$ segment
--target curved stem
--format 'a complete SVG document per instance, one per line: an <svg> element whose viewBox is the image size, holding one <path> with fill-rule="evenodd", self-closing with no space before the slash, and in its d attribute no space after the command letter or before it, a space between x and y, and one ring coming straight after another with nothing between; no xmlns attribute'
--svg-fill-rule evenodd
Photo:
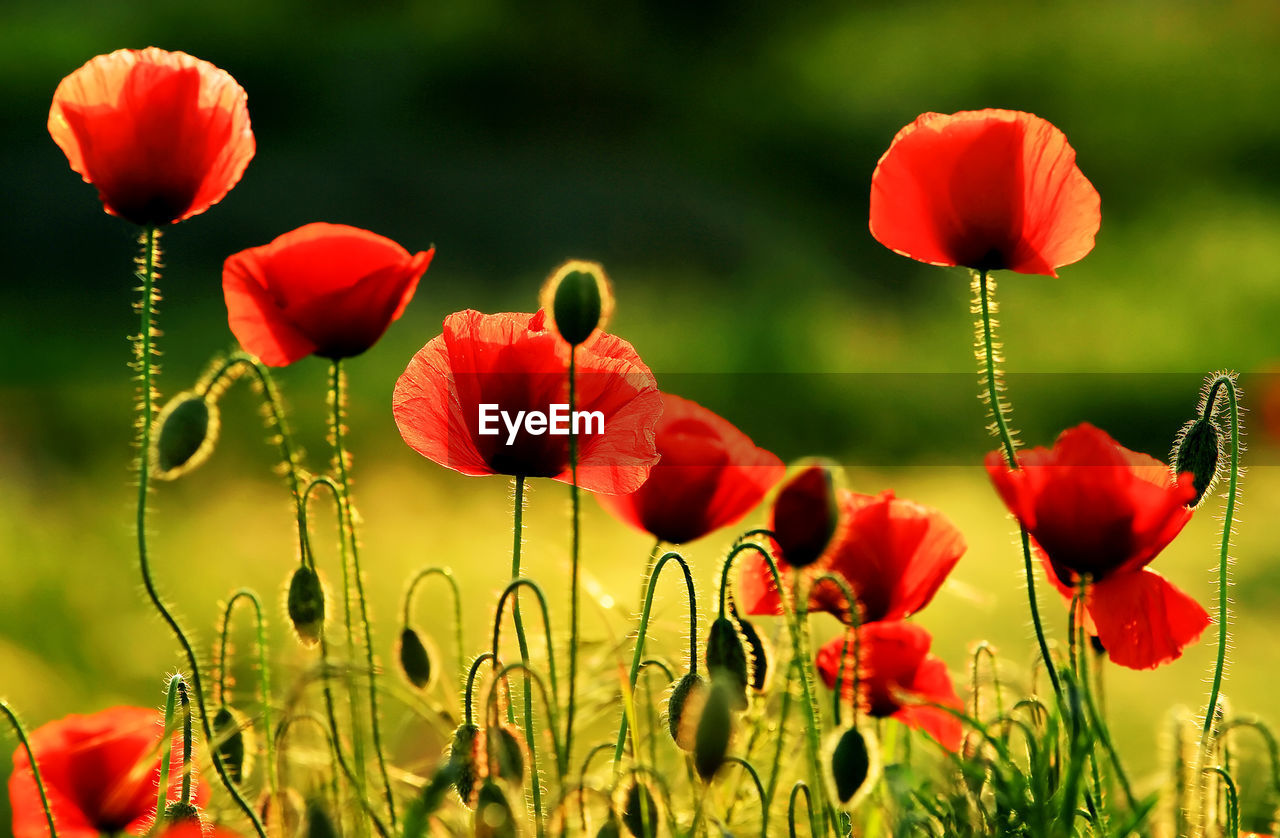
<svg viewBox="0 0 1280 838"><path fill-rule="evenodd" d="M811 592L823 583L835 585L844 599L849 618L848 630L853 634L853 671L851 709L852 725L857 726L861 702L860 689L862 654L862 639L860 634L861 616L858 602L847 581L843 578L828 572L814 578L810 587ZM839 725L839 708L842 696L845 665L844 658L848 643L843 646L834 692L835 711L834 715L835 723Z"/></svg>
<svg viewBox="0 0 1280 838"><path fill-rule="evenodd" d="M999 677L998 662L995 649L991 644L984 640L977 645L971 656L971 667L972 687L974 707L973 716L978 719L980 712L979 697L980 699L979 661L985 655L987 657L990 670L994 695L994 709L997 717L1004 715L1002 688Z"/></svg>
<svg viewBox="0 0 1280 838"><path fill-rule="evenodd" d="M570 631L568 689L564 746L564 765L561 772L567 769L567 763L571 757L573 732L576 709L576 694L580 616L580 490L578 484L578 442L572 418L576 409L576 345L570 345L568 372L568 406L570 418L568 440L571 480L570 486L571 508L571 565L570 588ZM548 648L549 657L552 651Z"/></svg>
<svg viewBox="0 0 1280 838"><path fill-rule="evenodd" d="M492 652L485 652L477 657L471 664L466 681L463 699L464 705L464 724L473 725L473 704L474 684L480 668L485 662L498 660Z"/></svg>
<svg viewBox="0 0 1280 838"><path fill-rule="evenodd" d="M1234 780L1229 772L1220 766L1214 766L1204 769L1205 772L1217 775L1224 785L1226 791L1227 809L1227 823L1224 838L1237 838L1239 831L1239 810L1238 791Z"/></svg>
<svg viewBox="0 0 1280 838"><path fill-rule="evenodd" d="M341 489L339 507L340 517L349 542L352 573L365 643L364 648L368 674L368 697L372 743L384 788L391 826L395 828L397 820L394 798L381 737L377 689L377 667L374 654L374 643L364 589L359 557L359 544L356 532L348 467L348 455L344 445L345 376L341 359L331 363L330 392L332 403L332 438L336 470Z"/></svg>
<svg viewBox="0 0 1280 838"><path fill-rule="evenodd" d="M809 816L811 833L817 832L814 828L814 815L810 791L807 785L802 781L797 781L790 794L788 808L788 817L789 835L793 838L797 837L795 816L796 804L799 793L804 792L805 803Z"/></svg>
<svg viewBox="0 0 1280 838"><path fill-rule="evenodd" d="M447 582L452 592L454 607L454 630L455 652L461 684L465 685L468 669L465 658L465 649L463 633L462 605L461 594L457 581L449 567L429 567L420 570L412 577L404 597L403 606L403 627L408 628L411 622L411 611L415 589L421 581L430 576L440 576Z"/></svg>
<svg viewBox="0 0 1280 838"><path fill-rule="evenodd" d="M737 764L745 770L751 778L757 792L762 811L761 838L768 838L768 820L767 805L763 786L758 774L752 765L745 760L735 756L729 756L725 758L725 763Z"/></svg>
<svg viewBox="0 0 1280 838"><path fill-rule="evenodd" d="M0 711L5 715L27 756L32 773L34 783L39 794L51 838L58 838L58 834L47 795L45 786L25 727L16 713L5 700L0 699Z"/></svg>
<svg viewBox="0 0 1280 838"><path fill-rule="evenodd" d="M1020 468L1017 460L1014 436L1008 420L1009 406L1001 401L1001 374L997 364L1002 361L994 334L995 322L993 315L996 307L994 301L995 286L986 269L976 273L973 282L975 296L974 313L980 314L980 342L975 347L978 359L984 368L982 383L986 389L984 396L993 417L991 430L1001 441L1004 457L1009 468L1016 470ZM1020 522L1019 526L1030 612L1041 655L1060 705L1063 697L1061 685L1051 657L1040 613L1028 532Z"/></svg>
<svg viewBox="0 0 1280 838"><path fill-rule="evenodd" d="M269 795L274 801L278 794L278 783L276 766L273 757L272 729L270 699L270 676L267 651L266 625L261 601L253 589L241 588L234 592L225 606L221 627L218 656L218 670L216 700L225 706L228 702L226 696L226 673L228 666L228 637L233 609L236 603L242 599L248 601L253 607L255 614L263 725L267 733L264 743Z"/></svg>
<svg viewBox="0 0 1280 838"><path fill-rule="evenodd" d="M550 652L552 645L552 636L547 603L544 595L537 583L528 578L516 578L509 583L500 596L495 613L491 650L493 660L497 662L502 614L507 599L518 596L519 587L527 587L533 591L538 601L544 625L545 641L548 651L548 668L550 683L550 695L552 699L558 698L558 685L554 657ZM558 746L553 755L556 759L557 775L561 780L567 772L568 756L567 750L563 754ZM558 716L555 701L546 702L550 713L553 742L558 740L555 732ZM531 738L533 729L531 712L527 712L526 735ZM527 662L522 661L521 669L530 672ZM530 743L531 756L534 748Z"/></svg>
<svg viewBox="0 0 1280 838"><path fill-rule="evenodd" d="M275 733L277 752L283 754L285 750L283 743L285 734L296 721L310 721L319 728L338 764L350 784L357 787L358 783L351 766L347 762L333 737L327 729L325 720L310 714L305 713L285 716ZM358 800L373 824L377 832L384 838L389 838L390 833L379 817L372 803L363 795L358 795ZM336 779L333 791L336 799L337 792Z"/></svg>
<svg viewBox="0 0 1280 838"><path fill-rule="evenodd" d="M697 674L696 636L697 617L695 592L691 572L687 563L679 553L670 550L658 560L650 577L641 615L636 643L628 676L626 702L630 705L630 697L634 692L643 653L656 585L662 570L669 561L675 561L683 571L688 599L690 627L690 672ZM628 714L624 708L615 747L614 760L614 779L619 775L628 731Z"/></svg>
<svg viewBox="0 0 1280 838"><path fill-rule="evenodd" d="M1202 753L1207 751L1224 673L1229 626L1229 560L1230 542L1238 493L1239 475L1239 410L1237 389L1233 375L1220 375L1213 382L1206 405L1206 417L1214 411L1220 388L1226 392L1231 424L1231 460L1227 501L1223 523L1219 555L1218 648L1210 694L1202 730L1201 747Z"/></svg>
<svg viewBox="0 0 1280 838"><path fill-rule="evenodd" d="M538 690L542 697L551 722L548 726L553 746L553 753L558 754L562 750L557 729L558 715L555 705L545 683L538 672L522 662L514 662L502 666L495 672L494 681L486 699L486 715L487 723L491 723L496 714L496 703L499 693L498 684L508 678L510 671L520 670ZM535 784L539 782L539 774L537 768L536 755L530 743L526 742L530 747L530 765L531 783ZM541 822L537 829L542 830Z"/></svg>
<svg viewBox="0 0 1280 838"><path fill-rule="evenodd" d="M521 612L518 588L513 604L513 620L516 632L521 664L525 666L523 697L525 735L532 762L536 762L536 743L534 737L533 702L529 672L529 650ZM521 555L523 539L524 476L518 474L514 479L513 504L513 538L511 579L521 578ZM541 835L543 827L541 789L535 773L531 788L531 794L538 834ZM547 652L549 659L553 656L553 649L548 647ZM494 656L495 666L497 661L495 651ZM508 713L512 712L508 704Z"/></svg>
<svg viewBox="0 0 1280 838"><path fill-rule="evenodd" d="M151 475L150 451L156 394L153 381L154 338L157 334L153 318L158 295L155 288L159 258L159 231L153 227L147 227L141 237L143 252L138 259L142 298L138 309L141 323L139 335L135 341L135 367L139 373L139 403L137 479L138 489L136 519L135 524L139 565L145 591L153 606L173 633L186 658L205 741L212 744L214 736L205 704L198 659L185 632L160 595L151 573L147 536L148 501ZM253 807L236 786L216 749L210 747L211 758L220 780L240 810L250 821L259 838L267 838L264 826Z"/></svg>
<svg viewBox="0 0 1280 838"><path fill-rule="evenodd" d="M780 775L782 754L785 748L786 734L786 725L792 701L792 681L799 663L793 659L788 664L783 687L782 702L778 719L777 737L766 797L766 810L770 807L775 796Z"/></svg>

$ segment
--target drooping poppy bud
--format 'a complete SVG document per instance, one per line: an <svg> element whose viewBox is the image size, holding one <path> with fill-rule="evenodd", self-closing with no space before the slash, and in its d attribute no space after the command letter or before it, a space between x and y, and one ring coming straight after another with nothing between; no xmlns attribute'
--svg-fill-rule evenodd
<svg viewBox="0 0 1280 838"><path fill-rule="evenodd" d="M541 294L540 306L551 315L554 327L564 340L572 346L582 344L597 330L605 327L614 307L614 299L609 281L601 265L594 262L571 260L556 268L544 285Z"/></svg>
<svg viewBox="0 0 1280 838"><path fill-rule="evenodd" d="M486 779L478 791L475 812L475 828L474 835L478 838L516 838L519 834L514 811L506 794L498 783L491 779Z"/></svg>
<svg viewBox="0 0 1280 838"><path fill-rule="evenodd" d="M306 646L314 646L319 640L325 618L325 598L322 584L316 571L309 566L303 565L294 572L289 585L287 597L287 612L299 640Z"/></svg>
<svg viewBox="0 0 1280 838"><path fill-rule="evenodd" d="M713 681L723 681L730 690L731 706L733 710L745 710L748 705L746 689L750 680L750 665L747 651L737 628L731 619L721 616L712 623L707 642L706 661Z"/></svg>
<svg viewBox="0 0 1280 838"><path fill-rule="evenodd" d="M491 763L489 773L517 787L523 785L525 765L523 737L505 724L488 728L487 733L489 740L488 744Z"/></svg>
<svg viewBox="0 0 1280 838"><path fill-rule="evenodd" d="M1212 490L1218 479L1220 472L1222 436L1213 418L1200 417L1187 423L1178 434L1173 451L1173 469L1178 475L1188 471L1193 475L1194 497L1187 505L1192 508L1198 507Z"/></svg>
<svg viewBox="0 0 1280 838"><path fill-rule="evenodd" d="M831 786L835 792L837 805L844 811L852 811L866 796L874 784L879 771L878 751L870 734L853 727L832 733L825 762Z"/></svg>
<svg viewBox="0 0 1280 838"><path fill-rule="evenodd" d="M307 824L306 838L338 838L338 833L333 822L323 804L319 800L313 799L308 801L306 810Z"/></svg>
<svg viewBox="0 0 1280 838"><path fill-rule="evenodd" d="M698 723L707 699L707 682L697 674L689 672L674 686L668 702L668 724L670 733L677 745L685 751L693 751Z"/></svg>
<svg viewBox="0 0 1280 838"><path fill-rule="evenodd" d="M745 643L750 656L751 664L749 685L752 690L758 693L764 692L768 686L772 653L767 640L760 634L754 623L739 617L737 623L740 634Z"/></svg>
<svg viewBox="0 0 1280 838"><path fill-rule="evenodd" d="M652 793L646 784L636 779L629 787L626 794L623 813L623 823L630 834L636 838L653 838L658 834L659 812L657 804Z"/></svg>
<svg viewBox="0 0 1280 838"><path fill-rule="evenodd" d="M238 784L249 776L252 763L245 760L246 751L251 752L253 747L247 741L251 728L246 725L242 716L231 707L224 705L218 709L212 721L213 730L219 756L231 779Z"/></svg>
<svg viewBox="0 0 1280 838"><path fill-rule="evenodd" d="M606 821L596 833L596 838L621 838L621 826L616 816L610 813Z"/></svg>
<svg viewBox="0 0 1280 838"><path fill-rule="evenodd" d="M479 727L473 724L462 724L456 730L449 751L449 759L455 775L454 785L462 802L470 808L473 804L473 796L477 782L480 778L479 769Z"/></svg>
<svg viewBox="0 0 1280 838"><path fill-rule="evenodd" d="M405 627L401 634L398 653L401 670L409 682L418 689L424 690L430 685L434 672L429 651L418 633L412 627Z"/></svg>
<svg viewBox="0 0 1280 838"><path fill-rule="evenodd" d="M199 466L208 458L217 441L220 423L217 405L209 398L190 391L185 391L173 397L163 408L155 420L152 436L151 460L155 477L164 480L174 480Z"/></svg>
<svg viewBox="0 0 1280 838"><path fill-rule="evenodd" d="M815 562L823 555L836 533L839 524L840 512L835 465L824 461L817 461L804 468L785 483L775 499L771 512L771 529L784 560L793 567L805 567Z"/></svg>
<svg viewBox="0 0 1280 838"><path fill-rule="evenodd" d="M695 767L702 780L709 782L723 764L727 754L732 732L731 707L737 687L720 678L713 680L707 700L697 726L693 753Z"/></svg>

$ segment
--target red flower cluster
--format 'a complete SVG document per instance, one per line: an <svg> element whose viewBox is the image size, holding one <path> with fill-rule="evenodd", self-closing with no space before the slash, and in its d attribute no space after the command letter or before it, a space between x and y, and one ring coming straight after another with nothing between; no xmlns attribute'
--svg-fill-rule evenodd
<svg viewBox="0 0 1280 838"><path fill-rule="evenodd" d="M1060 130L1041 118L1023 112L990 109L945 115L926 112L899 132L873 172L871 192L870 231L885 246L905 256L930 264L1056 276L1056 268L1078 261L1091 251L1100 222L1100 195L1075 164L1075 153Z"/></svg>
<svg viewBox="0 0 1280 838"><path fill-rule="evenodd" d="M1211 620L1200 605L1147 566L1189 522L1195 491L1190 472L1173 479L1167 466L1151 457L1124 448L1103 431L1085 423L1061 434L1051 451L1040 447L1018 455L1019 470L1009 469L998 450L987 455L986 468L1005 505L1034 539L1035 547L1049 568L1049 579L1068 597L1083 578L1089 581L1085 604L1100 640L1113 662L1135 669L1153 668L1180 656L1183 648L1196 640Z"/></svg>
<svg viewBox="0 0 1280 838"><path fill-rule="evenodd" d="M98 56L62 80L55 92L48 122L50 134L66 155L72 169L97 188L107 212L143 226L170 224L204 212L235 186L256 150L244 91L230 75L211 64L183 53L150 48L142 50L122 50Z"/></svg>
<svg viewBox="0 0 1280 838"><path fill-rule="evenodd" d="M662 417L656 429L656 449L661 458L639 490L625 495L597 495L600 504L617 518L668 543L680 544L697 539L743 518L782 477L786 469L778 457L758 447L736 427L713 412L693 402L670 394L662 394Z"/></svg>
<svg viewBox="0 0 1280 838"><path fill-rule="evenodd" d="M810 566L815 573L829 572L846 578L859 602L862 622L899 620L914 614L928 604L967 548L962 534L942 513L909 500L897 498L891 490L874 496L840 490L840 522L835 536L820 560ZM782 614L781 602L765 560L753 552L744 558L745 566L740 583L740 601L748 614ZM833 585L822 585L810 592L809 611L826 611L847 620L849 615L840 593ZM785 555L777 555L779 570L789 567ZM781 525L774 509L771 528Z"/></svg>
<svg viewBox="0 0 1280 838"><path fill-rule="evenodd" d="M163 718L154 708L116 707L88 716L72 715L34 730L30 739L60 838L98 838L100 833L144 834L155 820L163 733ZM25 750L20 748L14 752L14 769L9 782L14 838L46 838L49 833L41 800ZM181 784L180 771L173 771L170 797L175 800ZM194 786L198 800L208 796L202 786Z"/></svg>
<svg viewBox="0 0 1280 838"><path fill-rule="evenodd" d="M245 250L226 258L223 271L223 287L231 330L244 348L271 366L285 366L312 354L333 360L359 355L371 347L403 312L434 255L434 249L413 254L389 239L357 227L314 222L282 235L268 244Z"/></svg>
<svg viewBox="0 0 1280 838"><path fill-rule="evenodd" d="M859 701L868 714L877 718L894 718L911 727L923 730L949 750L958 751L963 736L962 725L958 718L930 704L940 704L960 711L963 707L943 661L929 653L932 639L924 628L902 621L868 623L855 631L861 645L861 664L859 668ZM851 658L855 644L853 637L838 636L822 646L817 655L816 668L828 688L834 688L841 671L841 656L846 647ZM852 660L847 660L842 677L842 694L849 699L853 698Z"/></svg>
<svg viewBox="0 0 1280 838"><path fill-rule="evenodd" d="M532 432L522 423L512 439L499 421L496 434L480 433L481 405L491 406L511 416L533 412L550 413L553 405L568 405L569 345L550 328L544 312L488 315L468 310L447 316L442 333L417 352L397 382L393 396L393 410L400 433L410 447L439 464L467 475L505 474L571 481L567 436ZM628 342L598 331L576 349L576 411L600 413L602 431L578 436L578 484L587 490L609 494L635 491L644 483L658 458L654 435L663 405L652 374Z"/></svg>

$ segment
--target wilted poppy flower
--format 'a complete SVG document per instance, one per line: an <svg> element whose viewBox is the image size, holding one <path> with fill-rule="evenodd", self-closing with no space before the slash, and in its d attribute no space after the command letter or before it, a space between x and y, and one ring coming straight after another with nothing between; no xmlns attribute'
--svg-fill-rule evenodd
<svg viewBox="0 0 1280 838"><path fill-rule="evenodd" d="M662 416L657 426L656 449L661 458L639 490L625 495L598 495L600 504L619 519L668 543L683 544L737 521L747 514L786 472L780 458L760 448L732 424L711 411L687 399L664 393L662 397Z"/></svg>
<svg viewBox="0 0 1280 838"><path fill-rule="evenodd" d="M1075 164L1075 153L1060 130L1041 118L1025 112L990 109L945 115L926 112L899 132L879 162L871 179L870 231L879 242L898 253L929 264L1056 276L1056 268L1078 261L1091 251L1100 222L1100 195Z"/></svg>
<svg viewBox="0 0 1280 838"><path fill-rule="evenodd" d="M504 474L571 481L568 439L570 425L576 422L579 460L578 485L591 491L607 493L632 492L641 486L658 458L654 432L663 406L654 377L628 342L599 331L576 349L576 417L568 416L568 373L570 347L550 327L544 312L485 314L469 310L448 315L442 333L416 353L394 387L393 410L401 435L410 447L437 463L467 475Z"/></svg>
<svg viewBox="0 0 1280 838"><path fill-rule="evenodd" d="M224 261L223 288L232 332L244 348L271 366L285 366L312 354L333 360L359 355L371 347L404 311L434 254L434 249L412 254L394 241L357 227L314 222L282 235L268 244L235 253Z"/></svg>
<svg viewBox="0 0 1280 838"><path fill-rule="evenodd" d="M910 727L924 730L945 747L957 751L962 739L962 726L958 719L945 711L919 702L928 702L958 709L963 708L944 662L929 653L932 638L926 630L916 625L900 621L867 623L857 630L860 638L862 663L859 673L861 707L872 717L897 719ZM817 671L828 688L835 687L846 639L842 634L821 646L816 658ZM854 637L849 636L841 691L846 698L852 698Z"/></svg>
<svg viewBox="0 0 1280 838"><path fill-rule="evenodd" d="M141 50L120 50L94 58L61 81L55 92L48 122L49 133L65 153L72 169L97 188L107 212L139 225L158 226L180 221L203 212L222 199L240 178L255 151L244 89L226 72L182 52L169 52L154 47Z"/></svg>
<svg viewBox="0 0 1280 838"><path fill-rule="evenodd" d="M986 457L987 471L1005 504L1031 536L1050 569L1050 580L1068 597L1084 576L1090 579L1085 605L1100 641L1114 662L1135 669L1153 668L1178 657L1185 646L1195 641L1211 620L1200 604L1146 567L1182 529L1193 513L1185 505L1196 496L1191 473L1181 474L1175 481L1166 465L1146 455L1125 449L1106 433L1087 423L1061 433L1052 450L1038 448L1018 454L1019 470L1010 470L998 451Z"/></svg>
<svg viewBox="0 0 1280 838"><path fill-rule="evenodd" d="M891 489L874 496L843 490L839 492L841 512L839 527L831 545L817 562L810 566L815 574L833 573L847 580L859 602L862 622L900 620L926 607L967 548L962 534L942 513L912 501L895 497ZM746 555L739 587L742 605L748 614L781 614L781 602L764 559L756 553ZM848 620L847 608L837 586L823 583L810 592L809 610L828 612ZM776 556L784 582L791 576L785 555Z"/></svg>
<svg viewBox="0 0 1280 838"><path fill-rule="evenodd" d="M98 838L100 833L144 834L155 819L163 733L163 718L154 708L116 707L88 716L73 715L37 728L30 737L60 838ZM45 838L49 833L41 801L25 749L19 748L14 753L14 769L9 782L14 838ZM170 799L177 799L181 783L181 771L172 771ZM198 800L208 794L197 784Z"/></svg>

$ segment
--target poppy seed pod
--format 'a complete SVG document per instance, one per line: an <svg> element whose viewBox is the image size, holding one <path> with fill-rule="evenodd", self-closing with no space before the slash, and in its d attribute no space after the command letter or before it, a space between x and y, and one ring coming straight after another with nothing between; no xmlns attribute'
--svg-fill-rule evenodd
<svg viewBox="0 0 1280 838"><path fill-rule="evenodd" d="M155 420L153 428L150 459L153 466L153 476L163 480L174 480L194 469L207 460L217 441L220 423L217 405L206 396L187 391L174 396L161 411Z"/></svg>
<svg viewBox="0 0 1280 838"><path fill-rule="evenodd" d="M878 754L874 741L868 741L870 734L865 734L857 728L851 727L833 733L825 763L838 806L845 811L851 811L865 798L873 786L879 773Z"/></svg>
<svg viewBox="0 0 1280 838"><path fill-rule="evenodd" d="M449 751L449 759L455 773L454 785L464 805L469 807L473 805L473 795L477 783L480 778L478 754L480 728L473 724L462 724L456 730Z"/></svg>
<svg viewBox="0 0 1280 838"><path fill-rule="evenodd" d="M474 835L478 838L514 838L519 835L514 812L506 794L498 783L491 779L486 779L477 793Z"/></svg>
<svg viewBox="0 0 1280 838"><path fill-rule="evenodd" d="M411 685L423 691L430 685L434 670L431 663L431 655L418 633L413 628L407 627L402 631L398 648L398 654L401 670Z"/></svg>
<svg viewBox="0 0 1280 838"><path fill-rule="evenodd" d="M541 307L551 315L554 328L568 344L576 346L586 341L594 331L605 327L613 309L614 300L609 281L602 267L597 263L571 259L556 269L545 283L540 296Z"/></svg>
<svg viewBox="0 0 1280 838"><path fill-rule="evenodd" d="M505 725L488 728L486 734L489 738L490 774L495 776L517 787L523 784L525 767L524 749L523 740L520 734Z"/></svg>
<svg viewBox="0 0 1280 838"><path fill-rule="evenodd" d="M709 782L723 764L727 754L732 732L731 707L738 687L717 677L713 682L704 708L697 726L693 753L695 767L702 780Z"/></svg>
<svg viewBox="0 0 1280 838"><path fill-rule="evenodd" d="M668 723L670 734L678 746L686 752L694 749L696 730L707 699L707 683L698 674L691 672L683 677L672 690L668 703Z"/></svg>
<svg viewBox="0 0 1280 838"><path fill-rule="evenodd" d="M751 660L750 677L748 684L753 691L760 693L765 691L769 683L771 651L766 640L751 621L739 618L737 622L740 635L746 645Z"/></svg>
<svg viewBox="0 0 1280 838"><path fill-rule="evenodd" d="M823 555L836 533L839 524L840 512L834 464L816 461L785 482L774 501L771 513L771 529L784 560L793 567L805 567L814 563Z"/></svg>
<svg viewBox="0 0 1280 838"><path fill-rule="evenodd" d="M314 646L319 640L325 618L325 598L323 588L317 572L308 566L302 565L292 575L287 594L287 609L288 615L300 641L305 646Z"/></svg>
<svg viewBox="0 0 1280 838"><path fill-rule="evenodd" d="M248 731L252 729L247 727L241 714L230 707L224 705L218 709L212 721L213 730L219 756L231 779L238 784L248 777L252 763L246 763L245 756L247 751L252 751L252 747L247 742Z"/></svg>
<svg viewBox="0 0 1280 838"><path fill-rule="evenodd" d="M731 692L731 707L735 710L745 710L748 705L746 689L751 679L748 654L737 628L731 619L721 616L712 623L706 646L706 662L713 681L723 681Z"/></svg>
<svg viewBox="0 0 1280 838"><path fill-rule="evenodd" d="M658 834L659 812L657 804L652 793L646 784L637 780L627 790L624 806L622 821L629 833L636 838L652 838Z"/></svg>
<svg viewBox="0 0 1280 838"><path fill-rule="evenodd" d="M1178 434L1173 453L1173 469L1178 475L1188 471L1193 475L1194 497L1187 505L1192 508L1198 507L1212 490L1220 474L1222 435L1213 419L1202 417L1187 423Z"/></svg>

